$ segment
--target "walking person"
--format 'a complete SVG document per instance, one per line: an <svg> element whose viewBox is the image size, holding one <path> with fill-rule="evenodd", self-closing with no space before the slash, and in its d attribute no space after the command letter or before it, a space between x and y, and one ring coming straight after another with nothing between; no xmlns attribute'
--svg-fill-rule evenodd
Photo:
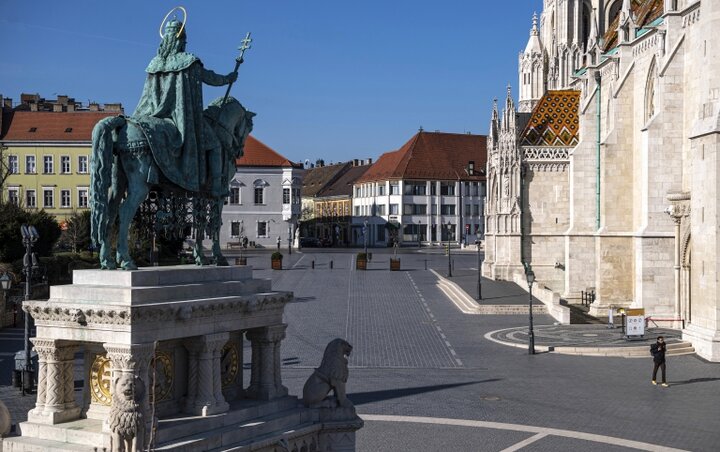
<svg viewBox="0 0 720 452"><path fill-rule="evenodd" d="M658 369L660 369L662 379L661 386L668 387L666 380L666 360L665 356L666 350L666 344L663 336L659 336L656 341L656 343L651 345L651 354L653 355L654 367L651 381L653 385L657 385L656 377Z"/></svg>

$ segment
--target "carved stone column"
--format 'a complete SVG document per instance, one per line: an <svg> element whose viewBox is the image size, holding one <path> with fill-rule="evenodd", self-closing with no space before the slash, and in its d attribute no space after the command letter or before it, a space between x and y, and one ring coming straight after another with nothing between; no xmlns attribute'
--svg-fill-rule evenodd
<svg viewBox="0 0 720 452"><path fill-rule="evenodd" d="M282 385L280 361L280 344L285 337L286 323L272 326L248 330L247 337L252 343L251 383L247 391L248 397L265 400L286 396L288 392L287 388Z"/></svg>
<svg viewBox="0 0 720 452"><path fill-rule="evenodd" d="M673 327L678 328L683 328L682 320L686 318L685 311L682 306L683 296L681 271L683 236L682 234L683 220L687 221L690 213L690 194L687 192L675 192L667 194L667 199L672 203L665 211L672 219L675 225L674 269L675 287L675 297L674 318ZM686 230L689 225L685 225Z"/></svg>
<svg viewBox="0 0 720 452"><path fill-rule="evenodd" d="M144 416L147 421L147 427L146 432L150 432L150 429L154 423L151 414L152 412L149 403L150 398L149 396L152 382L148 371L150 362L153 356L154 350L154 344L150 343L140 344L110 344L106 343L102 345L107 352L107 356L112 362L111 392L114 391L115 382L121 373L128 373L140 378L144 386L144 391L141 403Z"/></svg>
<svg viewBox="0 0 720 452"><path fill-rule="evenodd" d="M80 410L74 399L74 388L73 363L76 346L70 343L53 339L33 338L32 342L38 355L39 365L38 382L36 402L36 407L28 413L28 421L47 424L57 424L79 418Z"/></svg>
<svg viewBox="0 0 720 452"><path fill-rule="evenodd" d="M222 393L222 387L220 359L222 348L229 339L229 333L223 332L199 337L183 342L189 352L188 373L188 395L185 406L185 412L206 416L228 411L229 407Z"/></svg>

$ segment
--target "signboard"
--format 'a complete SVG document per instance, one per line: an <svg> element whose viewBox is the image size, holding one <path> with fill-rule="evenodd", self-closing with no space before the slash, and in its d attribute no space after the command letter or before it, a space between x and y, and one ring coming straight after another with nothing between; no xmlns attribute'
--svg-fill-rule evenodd
<svg viewBox="0 0 720 452"><path fill-rule="evenodd" d="M644 336L645 321L644 314L644 309L627 309L626 312L627 317L626 318L627 327L626 328L626 336Z"/></svg>

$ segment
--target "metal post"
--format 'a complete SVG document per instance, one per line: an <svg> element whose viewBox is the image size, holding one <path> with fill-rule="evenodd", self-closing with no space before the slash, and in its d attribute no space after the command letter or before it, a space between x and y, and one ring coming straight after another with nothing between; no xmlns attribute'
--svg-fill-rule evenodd
<svg viewBox="0 0 720 452"><path fill-rule="evenodd" d="M478 267L478 300L482 300L482 278L480 250L480 241L478 240L476 241L477 245L477 249Z"/></svg>
<svg viewBox="0 0 720 452"><path fill-rule="evenodd" d="M450 223L448 222L447 228L448 242L447 247L448 245L448 277L452 277L451 259L450 242Z"/></svg>
<svg viewBox="0 0 720 452"><path fill-rule="evenodd" d="M34 243L38 240L39 236L34 226L30 226L23 224L21 228L22 241L25 246L26 252L23 260L25 277L26 278L24 300L29 301L31 297L31 286L33 266L36 266L36 261L32 250ZM24 348L25 366L22 378L22 395L24 396L26 392L31 390L33 386L32 380L33 376L31 361L30 328L31 328L30 319L30 315L25 312L24 321Z"/></svg>
<svg viewBox="0 0 720 452"><path fill-rule="evenodd" d="M533 317L533 305L532 286L532 282L529 285L529 354L535 354L534 338Z"/></svg>
<svg viewBox="0 0 720 452"><path fill-rule="evenodd" d="M288 221L289 228L288 229L288 254L291 255L292 253L292 222L290 221Z"/></svg>
<svg viewBox="0 0 720 452"><path fill-rule="evenodd" d="M368 219L364 220L363 232L364 242L364 252L367 256L368 239L367 241L368 223Z"/></svg>

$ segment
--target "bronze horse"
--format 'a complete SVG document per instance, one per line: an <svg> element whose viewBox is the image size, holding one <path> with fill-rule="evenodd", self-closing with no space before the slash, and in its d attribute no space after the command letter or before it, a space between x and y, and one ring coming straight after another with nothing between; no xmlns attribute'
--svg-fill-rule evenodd
<svg viewBox="0 0 720 452"><path fill-rule="evenodd" d="M102 269L116 269L117 265L126 270L133 270L138 268L130 255L128 241L129 227L140 205L146 198L151 189L158 188L159 192L186 193L183 189L162 178L152 177L163 172L155 161L151 149L142 129L134 122L132 117L116 116L105 118L97 123L92 134L91 209L92 239L98 249ZM245 140L252 129L252 119L255 114L245 109L236 99L230 97L225 101L216 98L205 111L204 115L222 145L221 159L224 169L225 188L235 172L235 160L242 156ZM193 212L194 215L211 217L213 221L200 221L201 226L195 225L195 245L193 251L196 264L201 265L206 263L201 242L206 231L213 242L212 250L214 263L218 265L228 265L221 251L219 240L222 210L227 193L212 194L209 212ZM116 258L112 258L112 245L108 230L119 217ZM209 191L188 193L188 197L208 197ZM158 179L160 183L150 183L154 179Z"/></svg>

